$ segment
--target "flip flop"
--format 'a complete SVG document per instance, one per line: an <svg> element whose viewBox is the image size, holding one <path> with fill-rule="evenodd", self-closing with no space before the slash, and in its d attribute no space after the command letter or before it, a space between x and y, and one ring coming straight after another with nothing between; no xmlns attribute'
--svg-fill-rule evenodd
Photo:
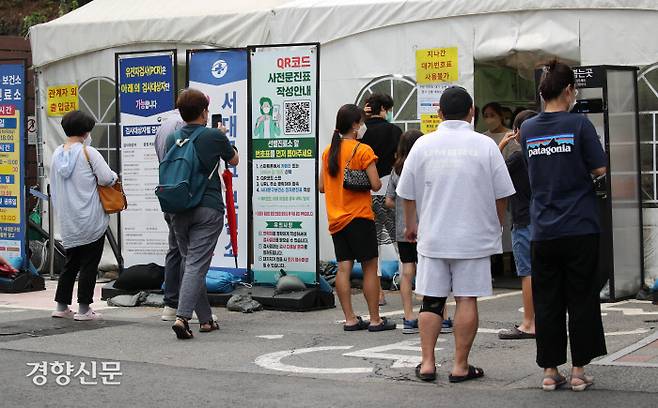
<svg viewBox="0 0 658 408"><path fill-rule="evenodd" d="M361 316L357 316L358 323L351 325L343 325L343 330L346 331L357 331L364 330L368 329L369 325L369 321L364 321Z"/></svg>
<svg viewBox="0 0 658 408"><path fill-rule="evenodd" d="M515 327L511 329L502 331L498 335L499 339L510 340L533 339L535 339L535 334L530 333L522 331L515 324Z"/></svg>
<svg viewBox="0 0 658 408"><path fill-rule="evenodd" d="M450 374L448 378L450 383L458 383L474 379L480 378L484 376L484 371L480 368L470 365L469 366L467 375L461 376L457 376Z"/></svg>
<svg viewBox="0 0 658 408"><path fill-rule="evenodd" d="M431 373L421 373L421 364L418 364L415 369L415 373L416 377L423 381L428 382L435 381L436 379L436 367L434 367L434 371Z"/></svg>
<svg viewBox="0 0 658 408"><path fill-rule="evenodd" d="M559 373L555 375L546 375L542 381L542 389L545 391L554 391L567 383L567 380L565 376ZM544 380L548 380L547 379L553 380L555 382L552 384L544 384Z"/></svg>
<svg viewBox="0 0 658 408"><path fill-rule="evenodd" d="M383 317L382 319L382 323L378 325L369 325L368 327L368 331L371 332L379 332L391 330L395 330L397 326L395 322L391 321L390 322L387 318Z"/></svg>
<svg viewBox="0 0 658 408"><path fill-rule="evenodd" d="M585 375L573 375L572 373L571 378L571 382L570 380L572 390L578 392L584 391L588 388L593 385L593 377ZM584 382L582 384L574 385L573 382L574 378L582 381Z"/></svg>

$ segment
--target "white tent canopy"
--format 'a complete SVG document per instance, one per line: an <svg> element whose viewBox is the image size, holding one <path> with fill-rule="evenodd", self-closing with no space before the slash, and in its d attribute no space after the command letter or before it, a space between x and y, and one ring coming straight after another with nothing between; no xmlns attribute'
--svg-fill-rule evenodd
<svg viewBox="0 0 658 408"><path fill-rule="evenodd" d="M391 26L452 17L478 16L494 13L517 13L519 25L497 25L503 31L515 31L518 39L522 41L523 15L518 12L538 12L550 10L570 10L575 18L580 10L635 11L658 11L658 2L654 0L586 0L576 3L570 0L483 0L475 2L458 2L450 0L335 0L331 1L303 0L296 1L274 0L211 1L205 0L96 0L53 21L32 27L30 31L34 63L38 67L89 52L141 43L181 43L233 47L262 43L319 42L323 44L356 34ZM528 42L519 41L516 48L522 52L525 48L532 50L550 37L544 34L545 38L537 37ZM551 28L549 23L541 28ZM491 51L484 53L485 58Z"/></svg>
<svg viewBox="0 0 658 408"><path fill-rule="evenodd" d="M32 27L30 33L34 65L40 67L67 58L95 51L140 43L171 43L208 44L226 47L236 46L246 43L260 43L264 41L269 30L272 7L285 3L285 0L249 0L227 1L189 0L176 1L168 0L96 0L53 21Z"/></svg>

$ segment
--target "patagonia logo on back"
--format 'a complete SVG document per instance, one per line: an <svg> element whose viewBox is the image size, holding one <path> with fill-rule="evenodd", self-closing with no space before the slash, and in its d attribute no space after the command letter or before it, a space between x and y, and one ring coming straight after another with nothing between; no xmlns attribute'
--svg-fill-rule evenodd
<svg viewBox="0 0 658 408"><path fill-rule="evenodd" d="M553 154L569 153L573 150L574 144L574 134L560 134L562 135L545 136L529 139L527 141L528 158L540 155L549 156Z"/></svg>

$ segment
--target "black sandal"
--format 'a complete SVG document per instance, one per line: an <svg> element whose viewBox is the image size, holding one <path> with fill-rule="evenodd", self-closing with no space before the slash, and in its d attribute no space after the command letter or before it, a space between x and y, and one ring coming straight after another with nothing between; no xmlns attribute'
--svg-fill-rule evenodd
<svg viewBox="0 0 658 408"><path fill-rule="evenodd" d="M204 333L213 332L211 331L219 330L220 328L218 322L213 320L211 320L207 323L201 324L199 330L199 332ZM210 327L204 327L204 325L208 325Z"/></svg>
<svg viewBox="0 0 658 408"><path fill-rule="evenodd" d="M480 368L470 365L469 366L467 375L461 376L457 376L450 374L449 377L449 383L458 383L474 379L480 378L484 376L484 371Z"/></svg>
<svg viewBox="0 0 658 408"><path fill-rule="evenodd" d="M435 367L433 372L431 373L421 373L421 364L416 365L415 373L416 377L423 381L428 382L430 382L436 380L436 367Z"/></svg>
<svg viewBox="0 0 658 408"><path fill-rule="evenodd" d="M179 317L172 326L172 329L175 333L178 339L184 340L193 338L193 332L190 330L189 325L187 320ZM176 323L180 322L184 322L182 326Z"/></svg>

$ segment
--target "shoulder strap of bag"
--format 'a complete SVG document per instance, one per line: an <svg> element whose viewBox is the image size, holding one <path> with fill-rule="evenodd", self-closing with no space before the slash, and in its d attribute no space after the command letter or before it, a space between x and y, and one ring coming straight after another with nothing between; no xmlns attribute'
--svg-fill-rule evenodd
<svg viewBox="0 0 658 408"><path fill-rule="evenodd" d="M352 154L350 158L347 162L346 167L348 169L350 168L350 164L353 159L358 148L361 144L359 141L353 150Z"/></svg>
<svg viewBox="0 0 658 408"><path fill-rule="evenodd" d="M94 169L89 156L85 145L83 143L83 152L85 156L87 163L88 163L92 173L93 174L97 184L98 184L98 179L94 171Z"/></svg>
<svg viewBox="0 0 658 408"><path fill-rule="evenodd" d="M204 126L200 126L196 129L195 129L187 140L189 142L193 142L201 133L204 129L208 129ZM210 173L208 177L209 182L210 181L216 171L218 171L219 165L221 161L221 158L220 158ZM179 132L182 133L181 130L178 130L177 133ZM197 154L197 158L198 160L198 156ZM180 140L182 139L177 139Z"/></svg>

